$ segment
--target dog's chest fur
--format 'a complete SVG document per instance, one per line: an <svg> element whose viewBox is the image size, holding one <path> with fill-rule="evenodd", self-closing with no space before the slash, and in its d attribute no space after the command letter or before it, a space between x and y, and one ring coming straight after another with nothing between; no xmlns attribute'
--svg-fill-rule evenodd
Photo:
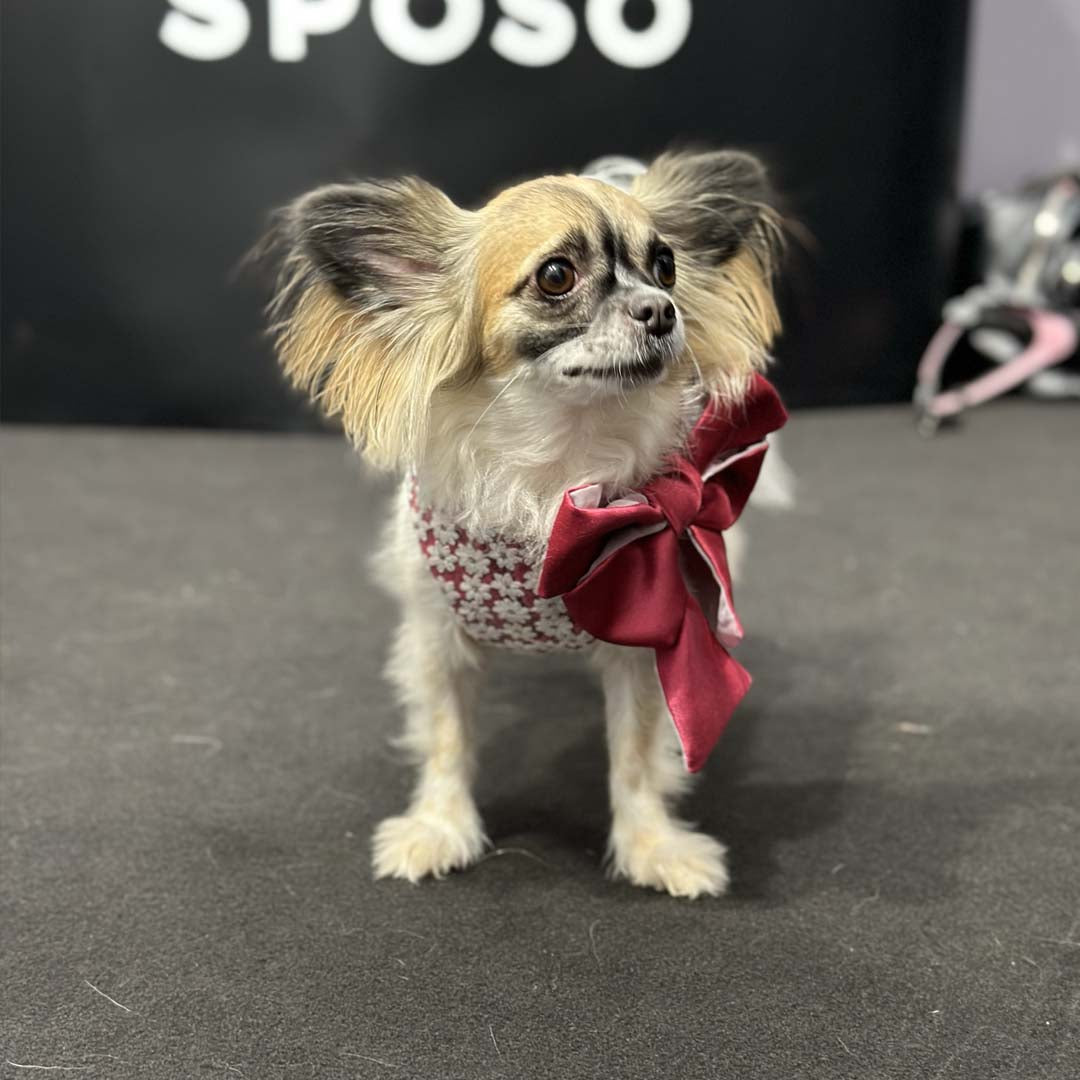
<svg viewBox="0 0 1080 1080"><path fill-rule="evenodd" d="M475 406L458 398L453 409L437 410L423 469L406 478L403 493L412 533L424 561L459 627L474 641L526 652L584 649L595 640L572 622L561 599L538 597L537 586L550 526L566 490L588 483L600 483L610 499L642 484L658 472L666 455L681 446L699 404L677 386L662 386L629 394L616 404L598 400L569 408L526 386L510 385L494 405Z"/></svg>
<svg viewBox="0 0 1080 1080"><path fill-rule="evenodd" d="M566 490L589 483L601 484L608 498L634 488L655 475L668 455L681 447L702 406L699 392L678 381L630 390L616 398L586 398L574 405L554 399L533 379L516 379L500 387L481 386L436 402L421 466L416 471L422 503L444 511L471 534L499 533L528 547L536 558L542 556L554 517Z"/></svg>

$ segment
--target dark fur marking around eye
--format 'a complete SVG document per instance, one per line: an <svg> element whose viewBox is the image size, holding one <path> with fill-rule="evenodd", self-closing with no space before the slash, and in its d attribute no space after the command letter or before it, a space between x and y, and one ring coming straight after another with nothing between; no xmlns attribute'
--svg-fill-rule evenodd
<svg viewBox="0 0 1080 1080"><path fill-rule="evenodd" d="M533 329L525 332L518 336L515 343L518 354L526 359L535 361L547 351L576 338L585 333L581 327L555 327L549 330Z"/></svg>
<svg viewBox="0 0 1080 1080"><path fill-rule="evenodd" d="M534 274L531 270L530 272L517 281L507 295L510 296L518 296L530 283L534 279Z"/></svg>
<svg viewBox="0 0 1080 1080"><path fill-rule="evenodd" d="M568 256L579 265L588 260L591 250L587 237L582 230L575 228L565 235L559 245L560 251Z"/></svg>
<svg viewBox="0 0 1080 1080"><path fill-rule="evenodd" d="M602 249L606 259L606 273L602 281L604 292L609 294L616 286L617 281L616 270L620 267L636 279L648 283L652 283L651 270L651 259L646 267L642 268L635 263L626 239L614 229L610 221L604 219L601 232Z"/></svg>
<svg viewBox="0 0 1080 1080"><path fill-rule="evenodd" d="M616 238L614 229L610 221L604 219L601 230L601 246L607 262L611 265L615 263L617 256Z"/></svg>
<svg viewBox="0 0 1080 1080"><path fill-rule="evenodd" d="M661 284L661 287L668 287L657 281L655 270L658 257L662 254L668 255L676 266L677 275L677 261L669 244L664 241L657 235L653 234L647 247L646 262L647 279L650 284Z"/></svg>
<svg viewBox="0 0 1080 1080"><path fill-rule="evenodd" d="M588 260L591 249L587 238L581 230L574 228L559 240L550 253L539 261L542 263L552 259L567 258L574 266L580 268ZM508 293L508 297L520 295L531 283L535 277L536 269L531 269L517 281Z"/></svg>
<svg viewBox="0 0 1080 1080"><path fill-rule="evenodd" d="M602 282L606 292L616 287L616 269L618 257L618 243L615 231L610 221L604 219L601 230L601 247L606 263L606 272Z"/></svg>

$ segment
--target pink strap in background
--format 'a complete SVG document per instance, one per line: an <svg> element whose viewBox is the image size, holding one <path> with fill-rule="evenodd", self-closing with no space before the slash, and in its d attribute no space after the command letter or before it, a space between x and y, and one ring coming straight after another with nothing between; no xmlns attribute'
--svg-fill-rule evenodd
<svg viewBox="0 0 1080 1080"><path fill-rule="evenodd" d="M941 379L946 360L962 335L970 328L962 324L950 322L943 323L931 340L919 364L917 376L916 401L924 416L934 421L956 415L965 409L992 399L1025 382L1038 372L1068 359L1076 351L1078 338L1077 329L1072 319L1058 313L1040 309L1018 311L1032 329L1032 338L1026 349L1013 359L998 366L968 383L944 392L940 391Z"/></svg>

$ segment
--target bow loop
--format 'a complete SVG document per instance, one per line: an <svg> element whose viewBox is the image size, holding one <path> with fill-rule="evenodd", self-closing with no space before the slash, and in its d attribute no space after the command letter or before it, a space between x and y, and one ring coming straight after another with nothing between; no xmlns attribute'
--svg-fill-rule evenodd
<svg viewBox="0 0 1080 1080"><path fill-rule="evenodd" d="M723 533L741 514L759 473L766 449L765 436L783 425L787 415L776 392L762 376L754 376L745 399L733 407L714 402L706 408L690 437L687 456L672 456L665 471L638 492L603 506L598 484L567 492L555 519L537 588L541 597L561 596L574 623L600 640L622 645L654 648L661 685L690 771L700 769L750 682L749 675L724 648L741 639L742 629L734 610Z"/></svg>

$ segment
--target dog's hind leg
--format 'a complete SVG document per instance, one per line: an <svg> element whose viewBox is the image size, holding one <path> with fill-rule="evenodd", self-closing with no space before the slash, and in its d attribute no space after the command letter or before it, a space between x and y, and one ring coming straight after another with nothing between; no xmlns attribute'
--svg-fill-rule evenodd
<svg viewBox="0 0 1080 1080"><path fill-rule="evenodd" d="M651 887L683 898L723 894L728 884L724 845L673 815L671 804L686 789L688 781L674 730L663 699L651 650L599 645L595 660L603 679L610 764L610 791L613 819L608 851L611 872L637 885Z"/></svg>

